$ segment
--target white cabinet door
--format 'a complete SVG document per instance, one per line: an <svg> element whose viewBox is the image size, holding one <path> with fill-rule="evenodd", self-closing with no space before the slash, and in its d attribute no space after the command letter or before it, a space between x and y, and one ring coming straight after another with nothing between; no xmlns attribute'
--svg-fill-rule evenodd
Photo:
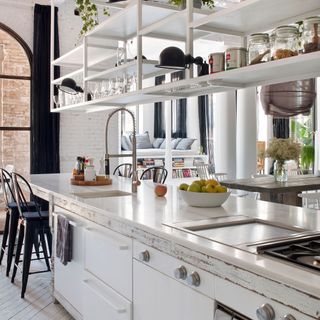
<svg viewBox="0 0 320 320"><path fill-rule="evenodd" d="M84 257L85 270L88 271L128 299L128 300L132 300L132 239L124 236L109 229L100 227L91 223L90 227L85 229L85 242L84 246L85 250L85 259Z"/></svg>
<svg viewBox="0 0 320 320"><path fill-rule="evenodd" d="M83 319L86 320L131 320L131 310L132 308L131 303L111 288L105 285L100 281L92 276L88 276L83 282L84 289L83 302L84 305L83 310Z"/></svg>
<svg viewBox="0 0 320 320"><path fill-rule="evenodd" d="M197 292L191 288L134 259L133 266L133 272L134 286L133 291L134 313L134 320L175 320L179 319L188 320L213 320L214 316L214 301L211 299Z"/></svg>
<svg viewBox="0 0 320 320"><path fill-rule="evenodd" d="M61 263L59 259L55 255L54 264L54 290L64 297L81 316L82 312L82 284L84 268L84 253L83 246L84 248L83 233L83 224L78 220L72 217L69 218L75 223L72 227L73 237L73 252L72 261L67 264L66 266ZM55 218L55 244L56 242L57 218ZM67 216L64 211L62 215ZM57 211L56 214L60 214ZM54 250L55 253L55 247Z"/></svg>

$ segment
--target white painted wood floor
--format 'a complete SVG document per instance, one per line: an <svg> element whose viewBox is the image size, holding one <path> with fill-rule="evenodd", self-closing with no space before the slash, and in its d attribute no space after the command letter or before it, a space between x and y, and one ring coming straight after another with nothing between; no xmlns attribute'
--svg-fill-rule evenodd
<svg viewBox="0 0 320 320"><path fill-rule="evenodd" d="M6 268L5 266L6 254L3 260L3 265L0 266L0 320L16 320L21 319L25 320L29 319L38 320L69 320L73 319L64 309L60 304L53 304L51 281L51 273L43 273L31 275L29 277L27 289L24 300L20 298L21 288L21 274L18 270L14 285L11 282L11 278L5 276ZM36 261L32 261L31 265L33 266L32 270L38 269L39 270L45 269L44 263ZM0 244L3 238L0 237Z"/></svg>

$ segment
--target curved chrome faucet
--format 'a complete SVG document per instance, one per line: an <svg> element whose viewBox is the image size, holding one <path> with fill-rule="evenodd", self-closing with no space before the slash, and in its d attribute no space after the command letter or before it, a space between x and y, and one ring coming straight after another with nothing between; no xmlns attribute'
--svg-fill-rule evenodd
<svg viewBox="0 0 320 320"><path fill-rule="evenodd" d="M138 179L137 170L137 164L136 141L136 125L134 113L129 110L126 108L122 107L116 109L109 114L106 125L105 136L105 145L106 149L105 160L105 172L106 176L110 176L110 158L116 158L132 156L132 192L137 192ZM109 125L111 118L117 113L122 111L124 111L129 113L132 119L133 123L132 146L132 153L130 154L109 154L108 149L108 133Z"/></svg>

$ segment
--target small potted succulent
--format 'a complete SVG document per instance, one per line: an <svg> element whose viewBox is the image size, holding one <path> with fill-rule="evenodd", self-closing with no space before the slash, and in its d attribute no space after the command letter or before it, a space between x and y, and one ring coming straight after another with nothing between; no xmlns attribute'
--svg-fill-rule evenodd
<svg viewBox="0 0 320 320"><path fill-rule="evenodd" d="M99 24L98 13L98 9L96 5L90 0L76 0L75 3L76 1L75 15L79 16L82 20L83 24L82 28L80 32L80 37L84 36L85 34L91 30L97 25ZM103 10L103 14L107 16L111 15L106 7Z"/></svg>
<svg viewBox="0 0 320 320"><path fill-rule="evenodd" d="M201 8L202 5L205 5L211 9L214 8L215 5L214 0L193 0L194 7L197 8ZM174 5L177 6L182 9L186 8L186 0L169 0L169 3Z"/></svg>

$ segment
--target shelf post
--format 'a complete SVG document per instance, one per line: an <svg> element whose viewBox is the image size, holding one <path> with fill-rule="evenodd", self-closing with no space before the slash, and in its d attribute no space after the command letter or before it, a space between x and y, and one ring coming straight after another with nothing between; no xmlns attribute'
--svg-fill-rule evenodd
<svg viewBox="0 0 320 320"><path fill-rule="evenodd" d="M187 21L186 26L187 30L186 31L186 41L185 48L186 54L190 54L193 55L194 46L193 45L193 30L190 26L193 21L193 0L186 0ZM189 79L193 78L193 66L191 63L189 71L188 69L186 73L186 78Z"/></svg>
<svg viewBox="0 0 320 320"><path fill-rule="evenodd" d="M86 36L84 36L83 41L83 102L86 102L88 99L88 86L86 78L88 77L88 37Z"/></svg>
<svg viewBox="0 0 320 320"><path fill-rule="evenodd" d="M173 170L172 161L172 153L171 142L172 122L172 106L171 101L166 101L164 102L165 106L165 120L166 118L165 125L166 139L165 160L165 168L167 169L168 173L168 179L171 180L172 178L172 168Z"/></svg>
<svg viewBox="0 0 320 320"><path fill-rule="evenodd" d="M55 1L53 0L51 0L51 24L50 29L51 27L50 34L50 38L51 43L50 52L50 61L51 59L50 68L50 110L53 110L54 107L53 102L54 90L54 86L52 83L52 82L54 79L54 67L52 63L53 62L55 58L54 55L55 49L55 45L54 41L55 37L54 33L55 27L54 29L55 21Z"/></svg>
<svg viewBox="0 0 320 320"><path fill-rule="evenodd" d="M315 105L315 112L314 119L315 121L314 126L315 134L314 141L315 149L314 170L314 174L318 176L320 175L320 100L317 94ZM320 92L320 78L316 78L316 92Z"/></svg>
<svg viewBox="0 0 320 320"><path fill-rule="evenodd" d="M84 93L83 101L85 102L87 101L88 91L86 78L88 77L88 37L86 36L84 36L83 43L83 82L83 95Z"/></svg>
<svg viewBox="0 0 320 320"><path fill-rule="evenodd" d="M137 0L137 18L138 16L137 23L137 90L143 89L142 88L142 37L140 34L140 32L142 28L142 0Z"/></svg>

